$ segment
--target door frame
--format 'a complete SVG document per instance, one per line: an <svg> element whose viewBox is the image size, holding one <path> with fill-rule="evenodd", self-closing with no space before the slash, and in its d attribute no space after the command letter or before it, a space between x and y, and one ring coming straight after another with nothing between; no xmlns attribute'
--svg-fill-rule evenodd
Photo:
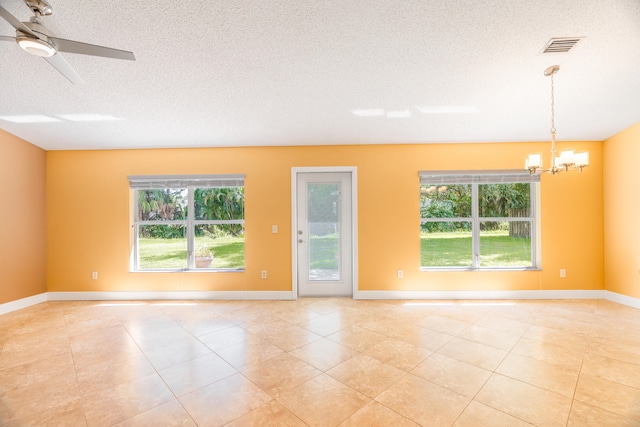
<svg viewBox="0 0 640 427"><path fill-rule="evenodd" d="M298 174L305 173L349 173L351 176L351 228L352 250L351 254L352 272L352 298L357 300L358 280L358 242L357 233L358 229L357 200L357 167L353 166L343 166L339 167L292 167L291 172L291 223L292 227L291 231L292 257L292 289L293 297L296 301L299 295L298 270L298 251L297 232L298 228L297 219L297 188Z"/></svg>

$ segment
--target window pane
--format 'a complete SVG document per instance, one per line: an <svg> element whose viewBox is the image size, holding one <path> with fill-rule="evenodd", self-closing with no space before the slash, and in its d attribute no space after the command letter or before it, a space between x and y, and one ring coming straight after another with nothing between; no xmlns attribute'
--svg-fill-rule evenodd
<svg viewBox="0 0 640 427"><path fill-rule="evenodd" d="M196 268L244 268L244 229L242 224L207 224L195 226L195 253L196 257L204 253L206 255L206 248L211 252L213 259L210 266L199 265L196 261Z"/></svg>
<svg viewBox="0 0 640 427"><path fill-rule="evenodd" d="M162 189L138 190L138 212L137 219L143 221L158 221L181 220L186 219L187 203L188 201L187 190L183 188L173 188L171 189Z"/></svg>
<svg viewBox="0 0 640 427"><path fill-rule="evenodd" d="M532 264L531 249L531 237L530 239L531 226L530 221L503 221L499 222L480 222L480 267L530 267Z"/></svg>
<svg viewBox="0 0 640 427"><path fill-rule="evenodd" d="M244 187L230 187L228 188L196 188L194 194L194 207L196 220L240 220L244 219Z"/></svg>
<svg viewBox="0 0 640 427"><path fill-rule="evenodd" d="M484 218L493 217L530 217L530 183L502 183L500 184L480 184L478 187L478 194L479 216Z"/></svg>
<svg viewBox="0 0 640 427"><path fill-rule="evenodd" d="M471 184L434 185L424 184L420 186L421 204L421 218L470 218L472 214L471 205Z"/></svg>
<svg viewBox="0 0 640 427"><path fill-rule="evenodd" d="M421 266L426 267L472 267L472 243L471 222L449 222L427 223L423 224L423 229L421 233Z"/></svg>
<svg viewBox="0 0 640 427"><path fill-rule="evenodd" d="M138 229L138 251L139 255L138 264L138 269L183 269L187 268L187 243L184 225L140 225Z"/></svg>

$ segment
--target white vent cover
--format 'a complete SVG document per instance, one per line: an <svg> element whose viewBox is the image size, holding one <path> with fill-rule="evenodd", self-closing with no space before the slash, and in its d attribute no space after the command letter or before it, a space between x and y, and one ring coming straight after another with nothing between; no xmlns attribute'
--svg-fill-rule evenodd
<svg viewBox="0 0 640 427"><path fill-rule="evenodd" d="M565 38L553 38L547 43L543 49L542 53L566 53L570 51L583 37L567 37Z"/></svg>

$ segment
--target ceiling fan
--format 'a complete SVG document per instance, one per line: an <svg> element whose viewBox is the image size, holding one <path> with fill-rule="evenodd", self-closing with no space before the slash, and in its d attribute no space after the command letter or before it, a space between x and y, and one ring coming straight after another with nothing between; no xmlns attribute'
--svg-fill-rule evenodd
<svg viewBox="0 0 640 427"><path fill-rule="evenodd" d="M0 41L15 41L24 50L34 55L42 57L70 81L75 84L81 84L83 80L59 52L64 52L128 60L136 60L132 52L95 45L59 38L46 28L41 18L53 14L51 6L44 0L24 0L27 6L33 11L34 15L28 22L21 22L4 8L0 4L0 16L16 29L16 37L0 36Z"/></svg>

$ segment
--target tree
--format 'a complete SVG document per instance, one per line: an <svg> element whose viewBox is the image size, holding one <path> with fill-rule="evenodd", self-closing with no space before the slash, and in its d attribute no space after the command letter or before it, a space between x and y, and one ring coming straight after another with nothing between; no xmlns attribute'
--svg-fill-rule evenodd
<svg viewBox="0 0 640 427"><path fill-rule="evenodd" d="M472 184L454 184L450 185L421 185L421 218L468 218L472 217L471 210ZM528 209L530 205L530 183L498 183L496 184L478 184L478 202L481 218L497 218L511 216L510 209ZM441 231L470 230L471 224L467 221L452 221L450 222L427 222L422 224L422 229L431 232ZM500 221L481 222L481 230L492 230L500 228Z"/></svg>
<svg viewBox="0 0 640 427"><path fill-rule="evenodd" d="M180 220L186 218L186 208L187 202L185 189L149 189L149 190L138 190L138 215L140 220L147 221L155 221ZM177 225L160 225L145 225L139 228L141 237L156 238L184 238L184 227Z"/></svg>
<svg viewBox="0 0 640 427"><path fill-rule="evenodd" d="M194 194L194 211L196 220L242 220L244 217L244 187L227 187L225 188L196 188ZM202 235L207 233L218 234L218 230L225 234L236 237L243 233L243 228L242 224L221 224L219 225L207 225L196 228L196 235Z"/></svg>
<svg viewBox="0 0 640 427"><path fill-rule="evenodd" d="M471 185L467 184L454 184L452 185L421 185L421 218L471 218ZM431 232L460 231L467 231L471 229L471 224L467 221L462 221L458 222L427 222L422 224L422 229Z"/></svg>

